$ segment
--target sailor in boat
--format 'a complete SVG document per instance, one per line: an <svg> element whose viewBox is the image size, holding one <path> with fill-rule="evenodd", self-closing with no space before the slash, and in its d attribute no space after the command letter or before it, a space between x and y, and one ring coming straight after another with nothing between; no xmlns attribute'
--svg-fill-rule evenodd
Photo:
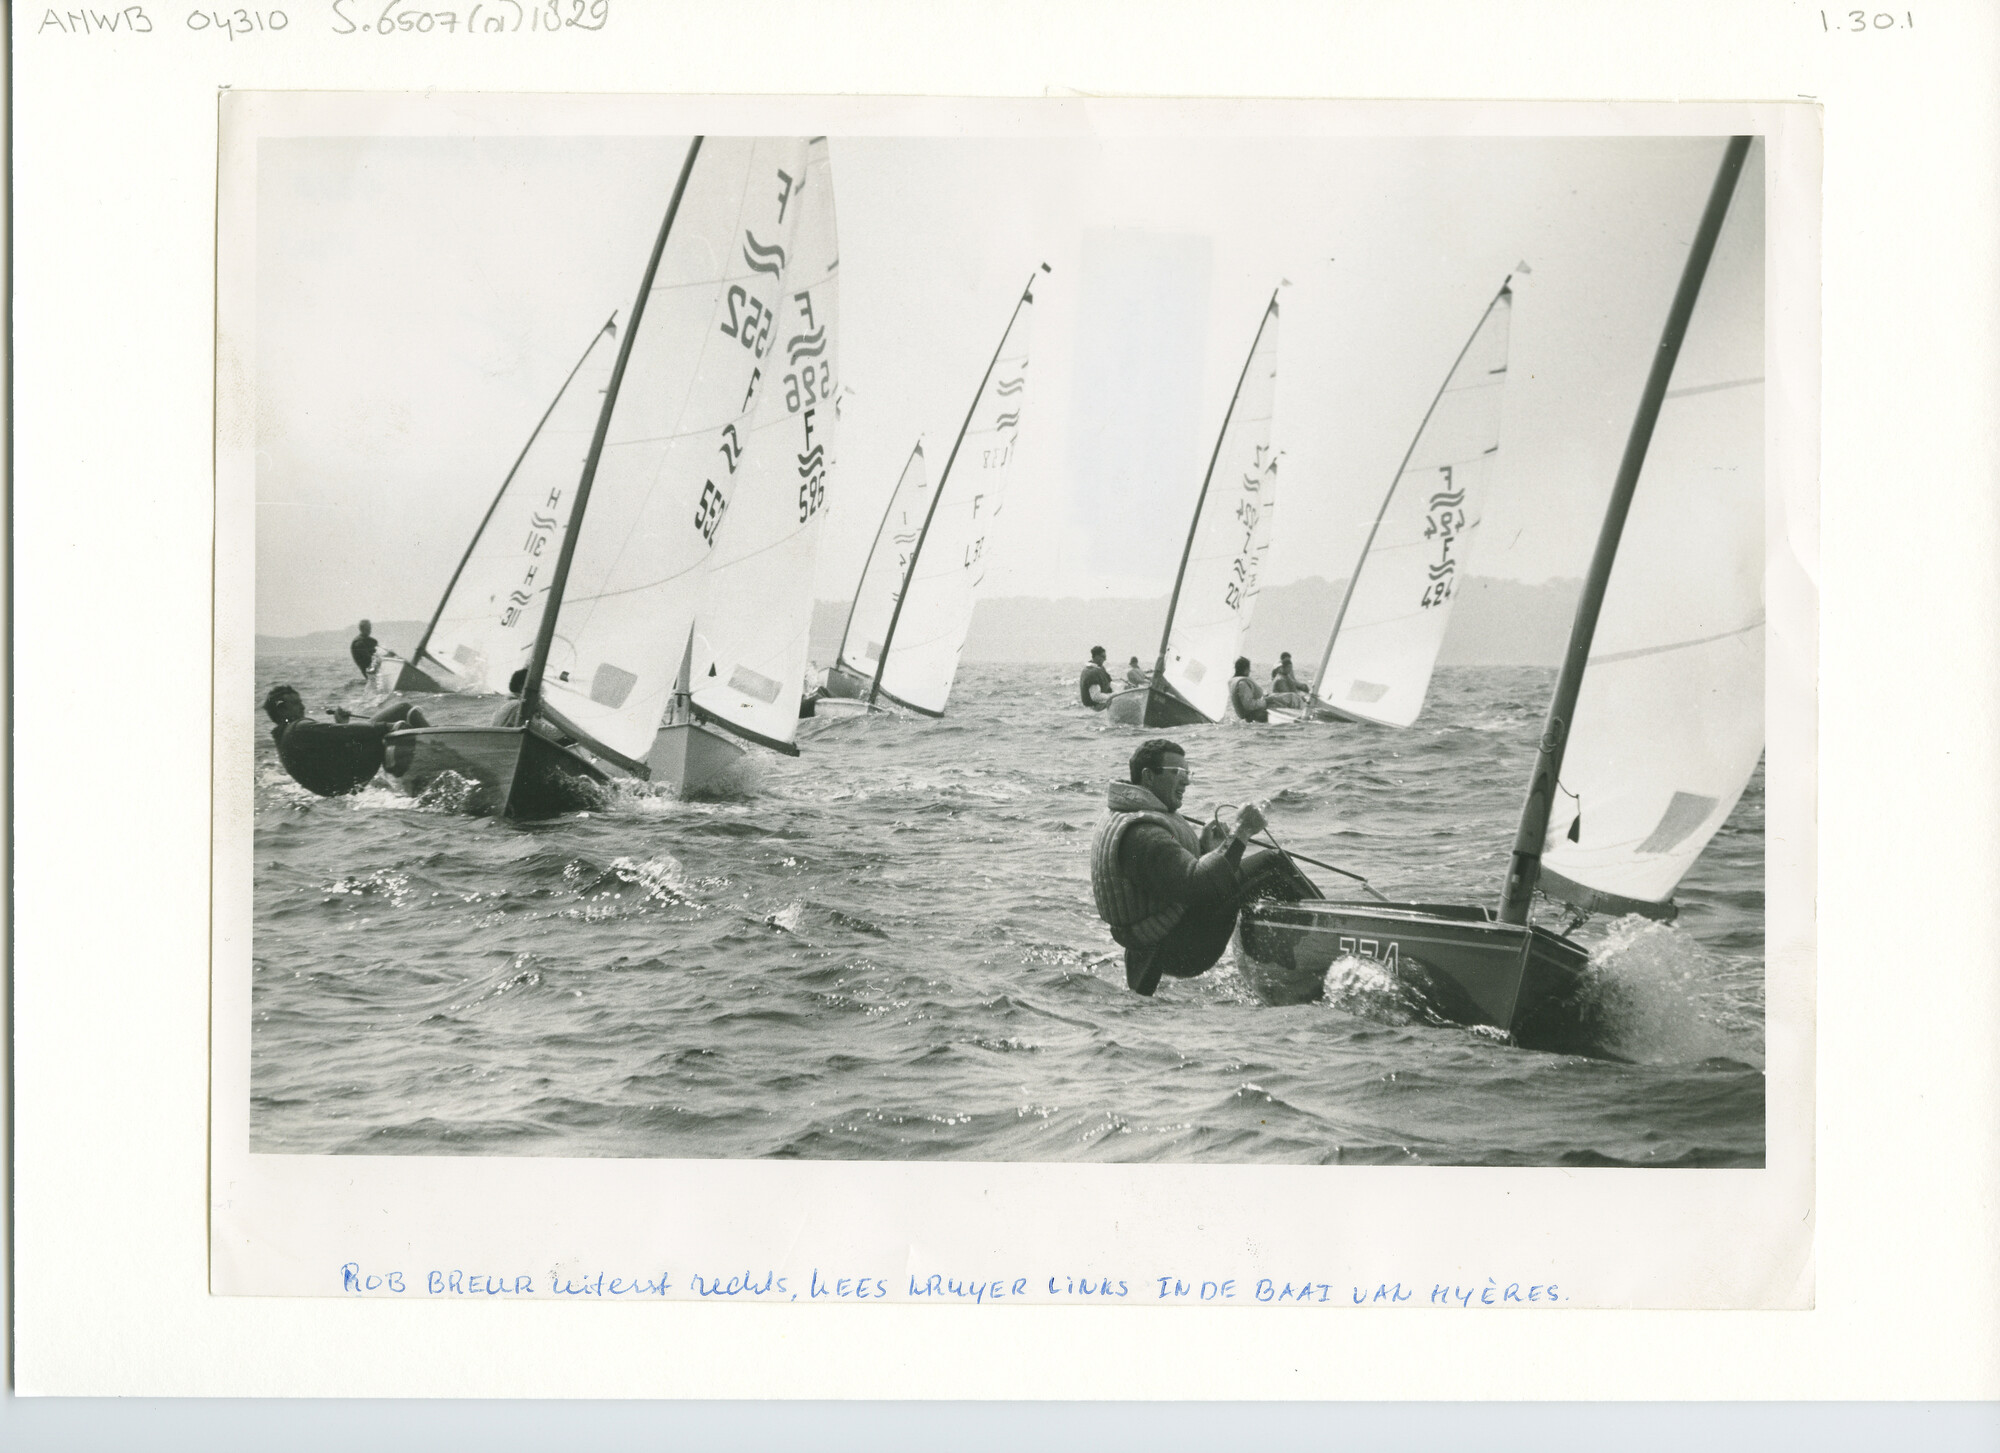
<svg viewBox="0 0 2000 1453"><path fill-rule="evenodd" d="M273 734L280 761L297 783L318 795L330 797L356 792L370 781L383 763L384 740L392 729L430 725L419 709L406 702L395 703L365 722L354 722L343 708L334 708L335 723L309 721L299 693L290 685L278 685L268 693L262 705L275 724Z"/></svg>
<svg viewBox="0 0 2000 1453"><path fill-rule="evenodd" d="M1090 660L1081 670L1078 681L1078 690L1081 703L1093 710L1104 710L1114 690L1114 683L1106 667L1107 649L1100 645L1091 649Z"/></svg>
<svg viewBox="0 0 2000 1453"><path fill-rule="evenodd" d="M371 622L365 618L358 622L359 634L350 644L350 655L365 681L371 677L376 668L379 644L372 634Z"/></svg>
<svg viewBox="0 0 2000 1453"><path fill-rule="evenodd" d="M1190 775L1183 748L1168 739L1152 739L1139 746L1129 761L1129 781L1108 784L1108 815L1093 838L1091 868L1096 908L1125 952L1128 988L1152 996L1161 977L1193 978L1213 967L1228 944L1241 906L1259 897L1293 898L1310 895L1299 890L1300 871L1277 849L1245 853L1247 839L1264 828L1265 816L1256 803L1238 808L1233 826L1224 826L1219 813L1201 830L1178 812Z"/></svg>
<svg viewBox="0 0 2000 1453"><path fill-rule="evenodd" d="M1235 715L1242 720L1257 723L1268 723L1268 709L1274 707L1285 710L1296 710L1304 707L1309 697L1299 692L1264 692L1250 675L1251 663L1247 657L1237 657L1234 663L1234 674L1230 683L1229 699Z"/></svg>
<svg viewBox="0 0 2000 1453"><path fill-rule="evenodd" d="M1135 655L1130 658L1124 679L1125 686L1129 688L1144 687L1150 680L1150 674L1141 666L1139 658Z"/></svg>
<svg viewBox="0 0 2000 1453"><path fill-rule="evenodd" d="M522 714L523 699L528 670L524 666L511 674L508 684L509 701L493 718L490 725L494 727L519 727L523 725Z"/></svg>
<svg viewBox="0 0 2000 1453"><path fill-rule="evenodd" d="M1291 653L1282 651L1278 666L1273 669L1272 695L1287 693L1296 695L1302 699L1309 699L1307 688L1296 678Z"/></svg>

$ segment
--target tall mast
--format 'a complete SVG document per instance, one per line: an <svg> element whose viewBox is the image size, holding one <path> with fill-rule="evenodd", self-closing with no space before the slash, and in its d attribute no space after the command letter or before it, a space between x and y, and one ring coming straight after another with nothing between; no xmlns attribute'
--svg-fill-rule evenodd
<svg viewBox="0 0 2000 1453"><path fill-rule="evenodd" d="M913 548L882 644L867 700L871 710L877 700L890 649L924 541L947 483L958 452L990 378L1022 307L1031 302L1036 273L1031 273L979 385L936 485L918 538ZM1050 272L1049 265L1045 262L1039 265L1039 272Z"/></svg>
<svg viewBox="0 0 2000 1453"><path fill-rule="evenodd" d="M879 547L900 490L902 480L907 477L910 462L923 454L921 438L915 444L893 491L880 523L863 568L834 660L836 666L844 656L854 614L860 602L860 588L867 578L869 568Z"/></svg>
<svg viewBox="0 0 2000 1453"><path fill-rule="evenodd" d="M1499 911L1500 921L1525 925L1539 875L1544 841L1573 715L1600 610L1635 487L1702 283L1751 142L1748 136L1730 139L1691 247L1638 408L1579 601L1566 653L1545 723L1513 850Z"/></svg>
<svg viewBox="0 0 2000 1453"><path fill-rule="evenodd" d="M492 516L554 409L562 400L575 376L605 331L616 333L614 313L593 337L538 421L488 507L451 577L435 611L410 658L414 661L422 659L442 612Z"/></svg>
<svg viewBox="0 0 2000 1453"><path fill-rule="evenodd" d="M1167 647L1170 639L1180 593L1215 466L1251 362L1254 358L1264 330L1278 306L1278 290L1274 289L1266 310L1260 321L1223 419L1190 523L1188 535L1172 592L1152 681L1149 685L1149 694L1163 687Z"/></svg>
<svg viewBox="0 0 2000 1453"><path fill-rule="evenodd" d="M646 302L704 137L693 137L651 255L621 343L570 513L570 517L549 590L548 601L539 624L523 693L522 721L532 720L540 704L540 689L583 516L633 344L639 332Z"/></svg>
<svg viewBox="0 0 2000 1453"><path fill-rule="evenodd" d="M1321 692L1334 647L1380 526L1396 493L1416 446L1464 357L1501 300L1510 297L1511 274L1509 274L1473 329L1433 398L1394 475L1359 555L1328 638L1319 667L1313 678L1312 699L1324 702Z"/></svg>

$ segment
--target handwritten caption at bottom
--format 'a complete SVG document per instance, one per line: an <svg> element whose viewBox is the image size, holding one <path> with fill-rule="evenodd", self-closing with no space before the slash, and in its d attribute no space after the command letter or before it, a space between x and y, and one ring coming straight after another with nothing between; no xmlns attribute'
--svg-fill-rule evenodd
<svg viewBox="0 0 2000 1453"><path fill-rule="evenodd" d="M381 1269L350 1261L339 1268L339 1291L348 1295L457 1300L525 1300L819 1302L1110 1304L1414 1306L1456 1308L1557 1305L1567 1300L1556 1283L1484 1279L1481 1283L1381 1281L1372 1285L1310 1280L1052 1275L965 1278L936 1273L901 1273L894 1277L844 1274L811 1268L802 1276L770 1270L678 1272L662 1269L520 1272L462 1268Z"/></svg>

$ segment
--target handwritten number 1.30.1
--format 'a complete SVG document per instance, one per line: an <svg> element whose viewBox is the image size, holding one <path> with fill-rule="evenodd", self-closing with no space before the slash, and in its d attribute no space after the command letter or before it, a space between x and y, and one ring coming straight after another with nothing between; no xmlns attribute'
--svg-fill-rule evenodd
<svg viewBox="0 0 2000 1453"><path fill-rule="evenodd" d="M1860 32L1872 30L1914 29L1913 12L1906 11L1901 18L1887 12L1872 13L1860 10L1830 13L1822 8L1820 12L1823 31ZM1842 19L1847 23L1837 26L1831 23L1834 18Z"/></svg>

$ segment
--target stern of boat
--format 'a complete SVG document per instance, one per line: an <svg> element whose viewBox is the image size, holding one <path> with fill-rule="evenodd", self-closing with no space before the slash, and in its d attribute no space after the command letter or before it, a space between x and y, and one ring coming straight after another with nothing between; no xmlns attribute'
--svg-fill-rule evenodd
<svg viewBox="0 0 2000 1453"><path fill-rule="evenodd" d="M1578 1013L1588 956L1581 946L1542 929L1498 922L1490 909L1463 905L1264 901L1245 907L1236 933L1240 969L1253 990L1274 1003L1299 1003L1322 997L1328 968L1343 957L1373 961L1410 991L1418 1007L1440 1021L1505 1029L1522 1048L1570 1049L1580 1040Z"/></svg>
<svg viewBox="0 0 2000 1453"><path fill-rule="evenodd" d="M1154 683L1142 688L1130 688L1114 693L1107 704L1106 713L1110 720L1122 725L1164 728L1211 724L1207 717L1168 688Z"/></svg>

